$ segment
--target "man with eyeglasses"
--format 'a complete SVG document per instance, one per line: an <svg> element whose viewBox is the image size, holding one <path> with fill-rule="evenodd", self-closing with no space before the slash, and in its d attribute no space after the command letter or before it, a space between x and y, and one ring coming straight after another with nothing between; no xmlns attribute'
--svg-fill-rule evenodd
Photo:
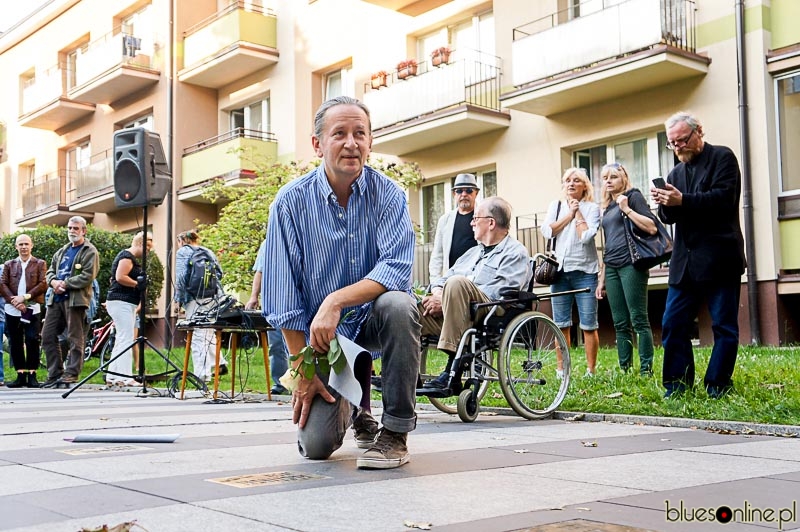
<svg viewBox="0 0 800 532"><path fill-rule="evenodd" d="M705 143L702 125L696 117L686 112L677 112L665 122L668 145L680 162L668 175L665 189L651 188L651 197L659 207L659 217L663 222L675 225L673 253L669 265L669 285L662 323L662 343L664 350L663 382L666 398L678 394L693 386L695 377L694 357L691 340L694 323L701 301L707 301L714 337L714 344L704 380L709 397L718 398L730 391L739 342L738 320L741 280L746 264L739 215L741 176L737 160L731 149Z"/></svg>
<svg viewBox="0 0 800 532"><path fill-rule="evenodd" d="M437 224L432 254L429 263L429 278L431 282L439 278L469 249L477 244L470 224L472 219L479 189L475 174L461 173L456 176L453 188L453 193L457 203L457 208L441 216Z"/></svg>
<svg viewBox="0 0 800 532"><path fill-rule="evenodd" d="M520 290L526 287L532 274L528 253L524 246L509 235L512 210L508 202L498 197L488 197L476 208L471 223L475 239L479 244L462 255L445 275L433 281L431 287L431 295L425 297L419 305L421 313L422 335L439 335L438 349L448 354L447 364L443 372L436 378L425 383L419 394L424 395L426 391L435 391L447 388L452 374L453 380L460 379L460 368L451 368L463 333L476 322L484 318L489 308L479 309L473 322L470 318L469 302L485 302L501 298L501 294L510 289Z"/></svg>
<svg viewBox="0 0 800 532"><path fill-rule="evenodd" d="M78 381L84 360L86 313L93 295L92 284L99 270L99 257L97 249L86 239L86 220L78 215L68 220L68 236L69 242L55 253L46 274L47 285L53 289L47 297L47 311L42 334L42 346L46 356L48 376L46 382L41 385L45 388L68 388ZM57 336L66 328L69 345L69 354L65 368Z"/></svg>

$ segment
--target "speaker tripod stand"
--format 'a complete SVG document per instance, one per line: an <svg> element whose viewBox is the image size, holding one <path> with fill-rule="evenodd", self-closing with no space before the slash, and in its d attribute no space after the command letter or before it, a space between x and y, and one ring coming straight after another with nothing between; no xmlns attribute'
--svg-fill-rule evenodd
<svg viewBox="0 0 800 532"><path fill-rule="evenodd" d="M147 270L147 257L148 251L147 247L148 205L143 205L143 214L142 265L144 276L143 288L140 293L140 307L139 314L140 324L139 335L131 344L127 346L116 355L111 357L70 389L62 394L62 398L67 398L71 393L84 384L100 372L107 369L109 365L135 346L139 347L138 379L142 387L139 393L145 395L149 394L147 387L147 381L174 374L181 374L184 370L179 367L148 340L142 332L146 322L147 292L148 285ZM167 371L150 375L146 375L145 350L146 345L167 363ZM195 377L189 381L199 389L206 389L205 384ZM130 377L133 375L121 375L120 376Z"/></svg>

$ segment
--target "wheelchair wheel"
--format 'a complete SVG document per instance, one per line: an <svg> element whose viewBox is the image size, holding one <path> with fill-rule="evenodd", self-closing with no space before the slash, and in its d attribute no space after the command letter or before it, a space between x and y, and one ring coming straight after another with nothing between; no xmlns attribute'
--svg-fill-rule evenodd
<svg viewBox="0 0 800 532"><path fill-rule="evenodd" d="M516 413L527 419L540 419L551 415L564 399L569 386L570 362L568 347L561 331L549 317L539 312L532 311L521 314L512 320L506 328L500 343L499 368L500 384L505 398ZM563 358L563 379L557 377L557 355L559 351Z"/></svg>
<svg viewBox="0 0 800 532"><path fill-rule="evenodd" d="M457 404L457 414L462 421L466 423L474 422L478 416L480 408L480 401L471 388L467 388L459 394Z"/></svg>
<svg viewBox="0 0 800 532"><path fill-rule="evenodd" d="M482 376L478 389L477 398L477 402L480 403L487 391L490 379L494 379L491 368L497 367L497 353L493 350L483 353L475 359L475 376ZM454 398L440 399L429 397L429 402L441 411L448 414L459 414L458 407L458 401ZM483 361L489 364L481 363Z"/></svg>

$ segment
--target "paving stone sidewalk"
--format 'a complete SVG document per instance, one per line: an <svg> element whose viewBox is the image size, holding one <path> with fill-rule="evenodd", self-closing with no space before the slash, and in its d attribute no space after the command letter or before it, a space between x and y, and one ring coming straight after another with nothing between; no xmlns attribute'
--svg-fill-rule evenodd
<svg viewBox="0 0 800 532"><path fill-rule="evenodd" d="M697 428L557 419L534 422L492 411L469 425L438 411L420 408L418 428L409 436L410 464L388 472L356 470L355 461L360 452L351 435L329 461L308 461L298 455L288 402L253 400L211 405L195 391L185 401L85 386L63 400L59 391L0 388L0 530L31 531L64 531L95 530L133 522L132 531L407 531L430 524L434 531L695 531L734 531L800 530L800 438L744 434L722 434ZM174 443L73 443L68 439L83 435L181 435ZM728 508L732 522L719 523Z"/></svg>

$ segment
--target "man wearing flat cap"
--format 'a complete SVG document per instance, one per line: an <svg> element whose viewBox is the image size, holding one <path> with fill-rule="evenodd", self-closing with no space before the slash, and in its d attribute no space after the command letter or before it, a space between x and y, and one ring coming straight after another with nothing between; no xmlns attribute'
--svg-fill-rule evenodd
<svg viewBox="0 0 800 532"><path fill-rule="evenodd" d="M457 204L457 208L445 214L438 220L433 249L429 264L429 278L432 282L442 277L456 261L462 255L469 249L477 245L471 225L479 188L474 174L463 173L457 175L453 187L453 193Z"/></svg>

